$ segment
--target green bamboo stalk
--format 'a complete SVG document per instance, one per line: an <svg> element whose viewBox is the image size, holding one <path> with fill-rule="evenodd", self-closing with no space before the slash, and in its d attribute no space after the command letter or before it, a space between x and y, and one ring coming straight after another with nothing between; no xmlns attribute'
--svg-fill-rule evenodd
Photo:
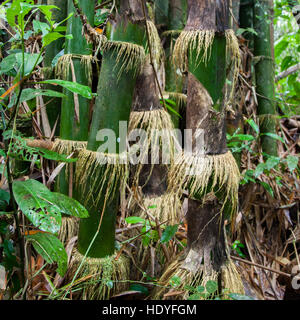
<svg viewBox="0 0 300 320"><path fill-rule="evenodd" d="M256 87L258 106L258 114L260 118L260 131L262 135L261 139L262 149L267 154L275 156L277 155L277 141L272 137L265 135L266 133L276 134L276 119L275 90L274 85L275 81L274 62L272 56L271 31L271 21L270 14L272 8L269 1L261 0L254 0L254 28L257 34L254 38L255 71Z"/></svg>
<svg viewBox="0 0 300 320"><path fill-rule="evenodd" d="M92 52L92 44L88 43L86 39L82 34L82 23L80 17L76 15L74 6L72 0L68 0L68 14L74 13L74 15L67 21L67 34L72 34L73 38L65 40L65 55L72 55L71 62L63 67L67 69L68 76L63 80L74 81L72 69L70 63L73 65L76 82L82 85L91 85L89 77L91 76L89 73L88 66L82 63L82 57L87 56L91 56ZM68 90L64 89L63 92L66 96L62 101L61 108L60 131L60 138L64 140L81 141L87 141L88 137L90 118L89 120L90 108L90 100L78 95L76 96ZM87 18L90 24L93 25L94 17L94 2L81 0L79 3L81 9ZM69 194L69 181L66 175L66 170L64 167L59 176L57 183L57 187L60 192L65 194ZM77 112L75 111L76 105L75 104L77 99Z"/></svg>
<svg viewBox="0 0 300 320"><path fill-rule="evenodd" d="M114 131L117 139L119 136L119 127L120 121L128 121L131 107L137 73L136 67L140 67L139 65L133 66L126 72L122 70L124 61L126 64L126 52L120 60L118 56L120 46L131 49L135 46L145 46L145 28L139 2L132 4L123 0L121 3L121 16L117 16L117 23L108 27L108 36L110 41L103 53L103 57L98 86L98 95L96 100L88 142L87 149L91 152L96 152L102 143L96 139L98 131L102 129L110 129ZM115 226L116 216L118 212L119 200L118 191L107 198L105 193L95 202L89 201L86 205L90 214L89 218L80 221L78 244L78 250L81 254L85 254L98 229L102 214L103 214L100 230L95 240L88 253L88 257L100 258L113 255L115 248ZM105 178L101 176L89 177L87 183L91 185ZM120 149L117 142L116 155L124 151ZM115 189L118 190L120 185L120 181L116 181ZM129 51L129 55L134 53ZM104 190L108 188L106 184ZM87 195L83 194L83 199ZM129 11L125 9L132 9Z"/></svg>
<svg viewBox="0 0 300 320"><path fill-rule="evenodd" d="M64 89L64 93L67 97L62 101L61 128L60 135L62 139L81 141L86 141L88 137L89 113L90 100L86 99L81 96L78 96L79 104L79 120L75 118L74 95L69 91ZM65 46L65 54L92 55L92 44L88 44L82 32L82 24L81 19L74 14L68 21L67 26L67 34L73 34L73 39L66 39ZM85 69L78 58L73 58L72 60L75 72L76 82L83 85L89 85L89 80ZM85 14L90 24L93 25L94 13L94 1L85 1L81 0L79 3L83 13ZM69 0L68 3L68 13L75 12L73 1ZM69 72L69 78L64 80L73 81L71 69Z"/></svg>
<svg viewBox="0 0 300 320"><path fill-rule="evenodd" d="M164 27L167 26L168 16L169 9L169 5L168 0L156 0L154 1L155 15L155 24L160 27Z"/></svg>
<svg viewBox="0 0 300 320"><path fill-rule="evenodd" d="M213 101L213 108L218 112L222 111L223 107L223 90L226 78L226 40L224 36L216 34L211 48L211 54L210 59L206 62L199 62L196 57L198 53L195 51L191 52L189 59L189 72L193 74L202 84L205 87ZM203 51L199 54L203 54Z"/></svg>

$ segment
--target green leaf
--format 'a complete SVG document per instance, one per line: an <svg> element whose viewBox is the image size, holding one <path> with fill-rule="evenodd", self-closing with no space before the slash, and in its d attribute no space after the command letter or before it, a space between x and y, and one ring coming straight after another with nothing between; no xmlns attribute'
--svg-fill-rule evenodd
<svg viewBox="0 0 300 320"><path fill-rule="evenodd" d="M49 160L57 161L61 162L72 163L77 161L77 159L76 158L70 159L66 158L69 156L61 154L58 153L47 149L41 148L35 147L37 148L35 148L40 155Z"/></svg>
<svg viewBox="0 0 300 320"><path fill-rule="evenodd" d="M246 31L251 33L255 35L259 35L258 34L253 28L248 27L246 30Z"/></svg>
<svg viewBox="0 0 300 320"><path fill-rule="evenodd" d="M133 217L129 217L124 220L129 224L133 224L142 223L146 222L144 221L146 220L140 217L132 216Z"/></svg>
<svg viewBox="0 0 300 320"><path fill-rule="evenodd" d="M233 136L236 138L237 138L242 141L251 141L255 139L255 137L251 135L243 134L238 134Z"/></svg>
<svg viewBox="0 0 300 320"><path fill-rule="evenodd" d="M254 300L253 298L248 296L235 293L229 293L228 295L231 299L236 300Z"/></svg>
<svg viewBox="0 0 300 320"><path fill-rule="evenodd" d="M205 291L205 287L203 286L197 286L196 290L197 290L198 293L203 293Z"/></svg>
<svg viewBox="0 0 300 320"><path fill-rule="evenodd" d="M243 29L245 28L240 28L236 31L236 35L238 36L246 32L247 32L257 35L257 32L252 28Z"/></svg>
<svg viewBox="0 0 300 320"><path fill-rule="evenodd" d="M42 62L43 58L42 56L39 56L39 54L32 54L24 53L24 75L28 75L33 69L34 66L39 64ZM21 69L21 67L23 63L22 59L22 53L20 52L18 53L16 53L16 60Z"/></svg>
<svg viewBox="0 0 300 320"><path fill-rule="evenodd" d="M176 107L176 102L170 99L165 99L165 103L166 103L172 106Z"/></svg>
<svg viewBox="0 0 300 320"><path fill-rule="evenodd" d="M282 60L281 67L281 71L283 71L287 69L289 67L294 64L294 61L292 56L287 56Z"/></svg>
<svg viewBox="0 0 300 320"><path fill-rule="evenodd" d="M167 226L161 237L160 241L161 243L165 243L169 241L173 238L176 233L178 229L178 225L179 227L178 223L177 225L171 226Z"/></svg>
<svg viewBox="0 0 300 320"><path fill-rule="evenodd" d="M2 211L6 209L7 205L8 205L10 200L10 196L9 192L8 192L4 190L0 189L0 210Z"/></svg>
<svg viewBox="0 0 300 320"><path fill-rule="evenodd" d="M170 280L170 282L169 282L172 287L178 287L181 283L181 278L178 276L173 276Z"/></svg>
<svg viewBox="0 0 300 320"><path fill-rule="evenodd" d="M109 280L105 283L108 288L112 289L113 287L113 281Z"/></svg>
<svg viewBox="0 0 300 320"><path fill-rule="evenodd" d="M280 158L272 156L266 161L266 169L269 170L273 169L273 168L279 164L280 160Z"/></svg>
<svg viewBox="0 0 300 320"><path fill-rule="evenodd" d="M60 10L57 6L53 5L38 5L35 7L39 8L40 11L44 14L46 19L49 23L52 26L54 23L54 21L52 21L52 9L55 9Z"/></svg>
<svg viewBox="0 0 300 320"><path fill-rule="evenodd" d="M269 192L269 194L273 197L274 197L274 193L273 190L269 184L265 182L261 181L258 182Z"/></svg>
<svg viewBox="0 0 300 320"><path fill-rule="evenodd" d="M139 284L131 284L129 290L132 291L137 291L142 293L146 295L150 294L149 293L148 289L144 286Z"/></svg>
<svg viewBox="0 0 300 320"><path fill-rule="evenodd" d="M218 289L218 285L216 281L208 280L205 287L207 292L211 294L214 294Z"/></svg>
<svg viewBox="0 0 300 320"><path fill-rule="evenodd" d="M13 1L10 7L6 9L6 19L9 25L12 27L16 26L16 22L15 21L16 16L21 12L21 7L20 2L22 1L18 0L14 0L16 1Z"/></svg>
<svg viewBox="0 0 300 320"><path fill-rule="evenodd" d="M39 31L41 31L43 36L44 36L49 33L49 26L48 24L37 20L33 20L33 28L35 33L39 33Z"/></svg>
<svg viewBox="0 0 300 320"><path fill-rule="evenodd" d="M42 42L43 46L47 46L53 42L54 41L65 36L60 33L56 32L52 32L47 34L43 37Z"/></svg>
<svg viewBox="0 0 300 320"><path fill-rule="evenodd" d="M6 57L1 61L0 66L0 74L6 73L10 71L15 68L16 64L16 54L10 54L10 55Z"/></svg>
<svg viewBox="0 0 300 320"><path fill-rule="evenodd" d="M268 136L276 140L278 140L282 142L283 143L284 143L284 139L278 135L273 133L262 133L261 136Z"/></svg>
<svg viewBox="0 0 300 320"><path fill-rule="evenodd" d="M262 174L266 168L266 164L264 163L259 163L256 168L254 172L254 177L256 178Z"/></svg>
<svg viewBox="0 0 300 320"><path fill-rule="evenodd" d="M7 232L8 223L6 221L0 220L0 234L6 234Z"/></svg>
<svg viewBox="0 0 300 320"><path fill-rule="evenodd" d="M89 216L87 209L81 205L78 201L65 195L60 193L52 192L52 195L56 205L59 207L60 211L64 214L73 216L79 218L88 218Z"/></svg>
<svg viewBox="0 0 300 320"><path fill-rule="evenodd" d="M69 81L55 79L55 80L50 79L52 80L47 80L39 82L40 83L51 84L55 85L59 85L65 88L74 93L76 93L88 99L92 99L93 95L90 87L82 85L78 83Z"/></svg>
<svg viewBox="0 0 300 320"><path fill-rule="evenodd" d="M167 109L172 113L176 115L177 116L182 119L182 116L175 110L169 105L167 104L165 104Z"/></svg>
<svg viewBox="0 0 300 320"><path fill-rule="evenodd" d="M57 97L62 98L66 97L65 95L59 92L52 90L36 89L30 88L26 88L28 89L24 89L21 94L20 102L22 102L30 100L40 96Z"/></svg>
<svg viewBox="0 0 300 320"><path fill-rule="evenodd" d="M298 165L299 159L297 156L288 155L286 160L287 162L288 167L291 172L292 172L296 169Z"/></svg>
<svg viewBox="0 0 300 320"><path fill-rule="evenodd" d="M243 28L239 28L236 32L236 36L238 36L242 34L247 30Z"/></svg>
<svg viewBox="0 0 300 320"><path fill-rule="evenodd" d="M60 57L64 55L64 49L62 49L53 59L51 63L51 67L54 68L56 65Z"/></svg>
<svg viewBox="0 0 300 320"><path fill-rule="evenodd" d="M283 51L288 47L289 42L283 38L280 42L275 45L275 55L276 57L280 56Z"/></svg>
<svg viewBox="0 0 300 320"><path fill-rule="evenodd" d="M259 133L259 128L257 124L255 123L253 119L250 119L246 121L248 124L249 122L249 124L254 130L258 135Z"/></svg>
<svg viewBox="0 0 300 320"><path fill-rule="evenodd" d="M8 192L4 190L0 189L0 201L6 202L8 205L10 200L10 196L9 192Z"/></svg>
<svg viewBox="0 0 300 320"><path fill-rule="evenodd" d="M200 293L197 293L190 295L187 300L200 300L201 297L202 299L202 295Z"/></svg>
<svg viewBox="0 0 300 320"><path fill-rule="evenodd" d="M35 234L25 236L26 239L33 244L33 246L38 253L48 262L46 263L53 264L55 261L58 265L57 271L62 278L64 276L67 270L67 258L68 260L67 254L63 245L57 237L51 234L39 232Z"/></svg>
<svg viewBox="0 0 300 320"><path fill-rule="evenodd" d="M55 233L59 231L61 224L61 210L54 202L54 198L51 192L41 183L35 180L28 180L24 181L13 181L13 191L15 199L20 209L23 213L33 224L33 225L46 232Z"/></svg>

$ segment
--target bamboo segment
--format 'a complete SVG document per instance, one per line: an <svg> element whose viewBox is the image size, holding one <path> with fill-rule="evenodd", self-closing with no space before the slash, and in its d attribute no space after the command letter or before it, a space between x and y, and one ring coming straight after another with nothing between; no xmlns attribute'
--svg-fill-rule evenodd
<svg viewBox="0 0 300 320"><path fill-rule="evenodd" d="M257 33L254 40L255 70L256 88L258 104L258 114L260 117L260 131L263 136L261 137L262 151L268 154L275 156L277 155L277 141L273 138L266 135L267 133L276 134L276 117L275 94L275 90L274 86L275 80L274 62L272 56L271 33L271 23L266 20L270 19L271 1L254 0L254 27Z"/></svg>
<svg viewBox="0 0 300 320"><path fill-rule="evenodd" d="M83 85L91 85L90 81L91 71L91 62L92 46L87 41L82 33L82 23L80 17L74 15L68 20L67 29L67 34L73 34L73 39L66 39L65 47L65 55L72 55L69 59L61 58L60 64L63 65L59 68L64 70L62 77L66 80L76 82ZM61 139L87 141L88 136L89 116L89 108L90 100L78 95L76 95L67 90L64 90L64 94L68 97L63 99L61 121ZM79 1L81 7L83 12L87 17L91 24L94 18L94 3L87 1ZM68 5L68 13L75 12L73 1L69 0Z"/></svg>
<svg viewBox="0 0 300 320"><path fill-rule="evenodd" d="M98 230L99 232L88 254L89 257L98 258L103 258L114 254L115 246L115 225L119 204L119 196L118 191L127 179L127 173L126 164L121 163L120 157L125 151L123 147L119 145L120 139L121 121L128 121L131 107L136 78L144 58L145 36L145 27L140 3L132 3L126 0L120 2L120 9L121 15L116 16L116 22L110 26L108 32L109 40L104 49L96 100L88 142L87 150L80 154L77 175L79 183L90 187L81 193L81 200L85 202L90 214L90 218L80 221L78 250L82 254L86 253L91 241ZM101 129L111 130L115 135L111 142L116 145L115 151L105 150L99 151L107 141L98 141L98 134ZM105 159L115 159L111 164L98 161L101 153ZM104 191L107 189L112 191Z"/></svg>
<svg viewBox="0 0 300 320"><path fill-rule="evenodd" d="M72 39L66 39L65 46L65 53L58 61L56 68L56 76L64 80L76 82L82 85L87 85L91 86L92 62L92 45L88 43L84 35L82 35L82 23L80 17L75 15L75 9L73 4L73 0L68 0L68 13L74 13L67 23L67 34L72 34ZM62 140L81 141L87 141L89 129L90 100L64 89L63 93L67 96L62 100L60 126L60 137ZM60 192L71 195L70 190L71 186L68 177L68 173L64 167L57 180L57 187ZM79 3L83 13L87 16L88 21L93 25L94 13L94 3L81 0Z"/></svg>

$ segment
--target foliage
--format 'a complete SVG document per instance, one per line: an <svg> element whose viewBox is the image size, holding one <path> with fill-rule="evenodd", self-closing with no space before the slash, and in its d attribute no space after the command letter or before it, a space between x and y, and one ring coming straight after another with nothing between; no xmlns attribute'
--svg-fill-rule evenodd
<svg viewBox="0 0 300 320"><path fill-rule="evenodd" d="M266 159L259 162L254 170L246 170L244 173L240 183L244 185L251 182L260 184L273 196L273 191L270 185L266 182L259 180L262 175L272 176L276 177L276 181L278 185L281 185L277 170L285 171L287 169L292 173L300 168L298 167L299 157L295 155L287 155L286 158L282 158L273 156L263 153ZM258 156L259 137L262 135L259 130L259 126L255 123L253 119L246 120L246 122L251 128L254 134L239 134L240 129L238 129L233 135L227 134L228 147L230 148L233 153L239 153L244 150L250 154L254 156ZM265 133L265 135L268 135L272 138L286 144L282 137L277 134Z"/></svg>
<svg viewBox="0 0 300 320"><path fill-rule="evenodd" d="M299 63L300 43L300 30L293 16L287 0L275 0L274 17L275 15L274 22L277 26L275 33L275 51L276 73L277 75L290 67ZM276 99L277 98L279 102L278 104L283 114L288 117L290 116L299 114L300 96L300 86L298 78L299 70L297 72L289 75L288 77L284 78L278 82Z"/></svg>

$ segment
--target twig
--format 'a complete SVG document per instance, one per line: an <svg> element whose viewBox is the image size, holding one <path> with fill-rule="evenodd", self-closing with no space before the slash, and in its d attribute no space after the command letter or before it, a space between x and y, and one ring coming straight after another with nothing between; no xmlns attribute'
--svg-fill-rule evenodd
<svg viewBox="0 0 300 320"><path fill-rule="evenodd" d="M112 1L113 0L110 0L106 1L102 3L95 7L95 10L101 9L103 7L111 3Z"/></svg>
<svg viewBox="0 0 300 320"><path fill-rule="evenodd" d="M300 63L297 64L290 67L289 68L278 75L276 76L275 81L276 82L280 81L281 79L285 78L290 75L298 71L299 69L300 71Z"/></svg>
<svg viewBox="0 0 300 320"><path fill-rule="evenodd" d="M277 270L255 263L248 260L243 259L233 256L231 256L231 258L237 261L242 262L246 264L254 266L265 270L282 275L286 277L290 277L291 275L287 273Z"/></svg>

